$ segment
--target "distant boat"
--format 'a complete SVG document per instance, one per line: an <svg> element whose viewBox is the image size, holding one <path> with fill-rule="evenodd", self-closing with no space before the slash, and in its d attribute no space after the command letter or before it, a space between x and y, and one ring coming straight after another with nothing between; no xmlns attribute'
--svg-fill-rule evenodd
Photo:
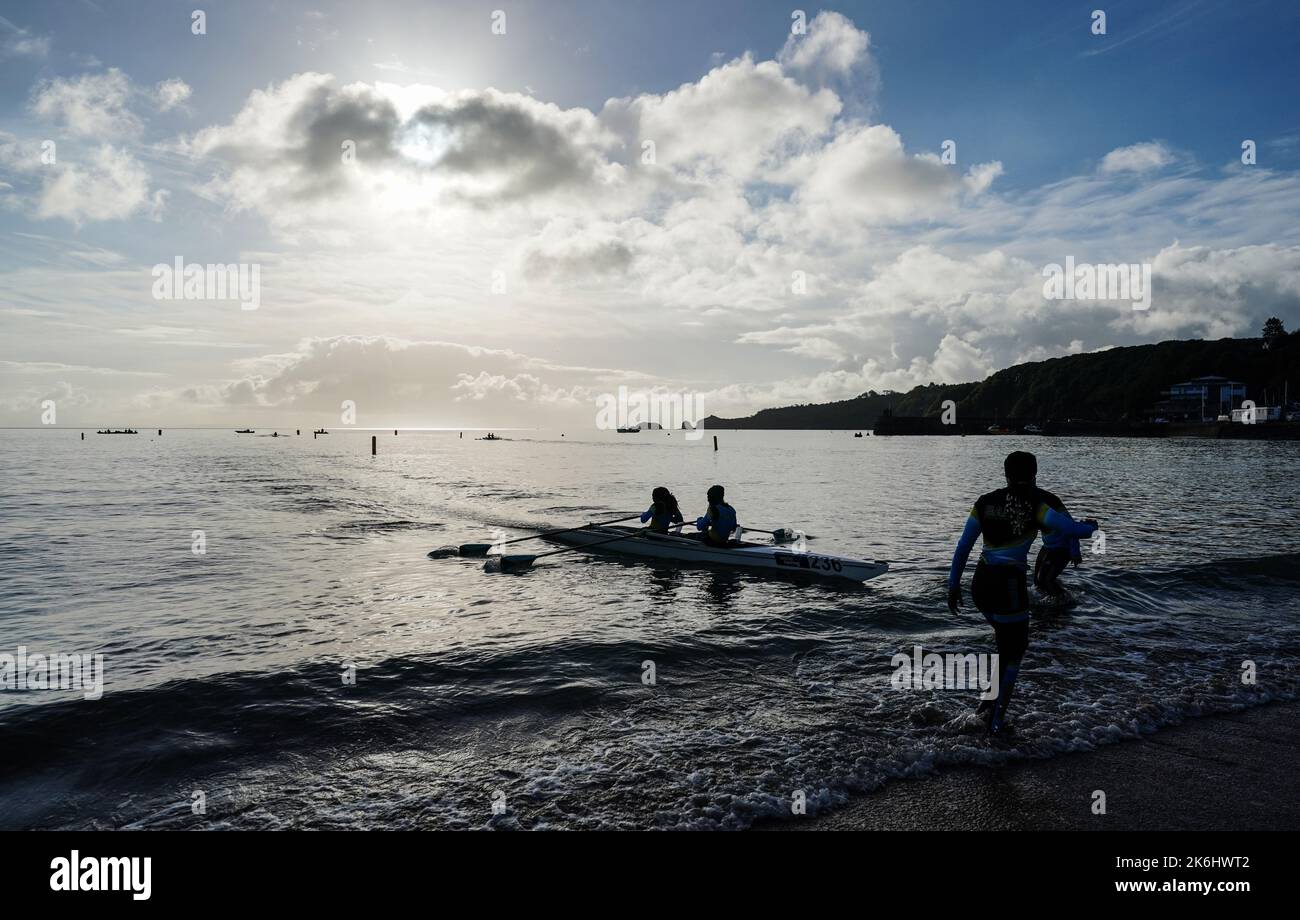
<svg viewBox="0 0 1300 920"><path fill-rule="evenodd" d="M1033 424L1025 426L1022 430L1024 434L1035 435L1041 435L1044 433L1042 428L1040 426Z"/></svg>
<svg viewBox="0 0 1300 920"><path fill-rule="evenodd" d="M860 432L856 432L854 435L855 438L862 438L863 434Z"/></svg>
<svg viewBox="0 0 1300 920"><path fill-rule="evenodd" d="M240 434L250 434L256 432L252 429L240 429L235 431L235 433Z"/></svg>
<svg viewBox="0 0 1300 920"><path fill-rule="evenodd" d="M617 433L640 433L642 429L640 426L634 426L632 427L621 427L617 429Z"/></svg>
<svg viewBox="0 0 1300 920"><path fill-rule="evenodd" d="M481 441L506 441L511 440L496 436L494 433L489 432L485 437L475 439Z"/></svg>
<svg viewBox="0 0 1300 920"><path fill-rule="evenodd" d="M988 426L987 432L988 434L997 435L1008 435L1016 433L1013 430L1007 427L998 425Z"/></svg>
<svg viewBox="0 0 1300 920"><path fill-rule="evenodd" d="M98 430L96 434L138 434L139 432L133 429L126 429L118 430L107 429L103 430Z"/></svg>
<svg viewBox="0 0 1300 920"><path fill-rule="evenodd" d="M320 435L329 434L329 432L322 428L314 431L313 434L316 435Z"/></svg>

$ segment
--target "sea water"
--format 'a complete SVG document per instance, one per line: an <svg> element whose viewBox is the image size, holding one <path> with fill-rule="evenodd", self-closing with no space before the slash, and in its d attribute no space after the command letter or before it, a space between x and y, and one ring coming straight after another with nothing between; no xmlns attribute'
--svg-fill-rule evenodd
<svg viewBox="0 0 1300 920"><path fill-rule="evenodd" d="M482 442L450 432L380 432L374 458L368 430L285 438L147 427L134 437L51 429L0 433L0 654L103 656L101 696L77 689L0 688L0 827L9 828L735 828L766 818L790 821L796 796L815 814L905 775L1095 748L1198 716L1295 697L1300 681L1299 443L1001 437L853 438L851 432L675 432L498 432L512 441ZM961 728L978 692L892 685L894 655L991 653L991 631L969 605L955 618L946 610L944 576L972 499L1001 485L1001 459L1013 448L1038 453L1041 485L1057 493L1076 516L1100 519L1106 547L1063 576L1078 606L1039 611L1011 713L1015 739L995 743ZM655 485L674 490L688 519L703 512L706 488L722 483L744 526L804 528L813 550L889 560L891 571L863 587L568 553L541 560L525 575L486 574L481 560L426 558L433 548L516 536L643 511Z"/></svg>

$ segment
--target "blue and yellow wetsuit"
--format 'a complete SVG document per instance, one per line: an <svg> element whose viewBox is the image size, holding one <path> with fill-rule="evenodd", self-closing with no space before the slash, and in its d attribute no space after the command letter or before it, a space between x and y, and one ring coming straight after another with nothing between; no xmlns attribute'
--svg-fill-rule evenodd
<svg viewBox="0 0 1300 920"><path fill-rule="evenodd" d="M983 536L984 544L971 587L971 598L995 630L999 659L999 691L996 699L982 703L980 708L989 718L990 732L999 732L1028 641L1028 595L1027 584L1028 552L1039 530L1050 531L1064 540L1092 535L1097 525L1077 521L1054 507L1060 499L1032 485L1002 488L980 497L972 507L953 557L948 580L950 592L959 591L961 576L977 537Z"/></svg>
<svg viewBox="0 0 1300 920"><path fill-rule="evenodd" d="M730 539L733 533L738 528L738 519L734 508L725 502L710 505L706 514L697 519L696 524L697 528L702 531L701 540L716 545L725 545Z"/></svg>
<svg viewBox="0 0 1300 920"><path fill-rule="evenodd" d="M642 523L649 522L649 529L654 532L667 533L671 525L683 523L684 519L675 501L670 506L666 503L656 502L651 505L649 509L641 514L640 519Z"/></svg>

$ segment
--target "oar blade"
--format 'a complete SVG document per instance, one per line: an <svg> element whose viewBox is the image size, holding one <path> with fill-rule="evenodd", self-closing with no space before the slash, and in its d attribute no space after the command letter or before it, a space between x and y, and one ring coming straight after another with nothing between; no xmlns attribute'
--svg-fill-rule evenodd
<svg viewBox="0 0 1300 920"><path fill-rule="evenodd" d="M470 557L479 558L487 556L493 544L481 543L471 543L469 544L463 544L458 547L458 552L461 557Z"/></svg>
<svg viewBox="0 0 1300 920"><path fill-rule="evenodd" d="M807 534L795 528L788 526L771 531L774 544L784 544L795 543L806 540L815 539L812 535Z"/></svg>
<svg viewBox="0 0 1300 920"><path fill-rule="evenodd" d="M489 557L484 566L484 571L490 573L515 573L525 571L531 568L537 556L533 555L496 555Z"/></svg>
<svg viewBox="0 0 1300 920"><path fill-rule="evenodd" d="M427 554L428 558L434 559L438 559L454 557L460 555L458 548L449 546L432 550Z"/></svg>

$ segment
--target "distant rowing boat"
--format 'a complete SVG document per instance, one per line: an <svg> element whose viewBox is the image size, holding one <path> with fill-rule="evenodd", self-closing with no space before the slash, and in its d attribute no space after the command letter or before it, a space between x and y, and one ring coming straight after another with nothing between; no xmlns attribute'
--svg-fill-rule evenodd
<svg viewBox="0 0 1300 920"><path fill-rule="evenodd" d="M96 434L138 434L139 432L133 429L126 429L118 430L107 429L103 430L98 430Z"/></svg>
<svg viewBox="0 0 1300 920"><path fill-rule="evenodd" d="M256 432L252 429L241 429L234 432L240 434L251 434Z"/></svg>
<svg viewBox="0 0 1300 920"><path fill-rule="evenodd" d="M489 433L489 434L475 440L484 441L507 441L512 440L497 436L493 433Z"/></svg>
<svg viewBox="0 0 1300 920"><path fill-rule="evenodd" d="M553 535L550 540L576 547L597 543L603 544L590 552L642 557L733 568L864 582L887 572L889 563L821 553L810 553L772 544L740 542L724 547L715 547L690 538L672 534L660 534L623 526L599 526ZM620 533L627 535L626 539L618 539Z"/></svg>

